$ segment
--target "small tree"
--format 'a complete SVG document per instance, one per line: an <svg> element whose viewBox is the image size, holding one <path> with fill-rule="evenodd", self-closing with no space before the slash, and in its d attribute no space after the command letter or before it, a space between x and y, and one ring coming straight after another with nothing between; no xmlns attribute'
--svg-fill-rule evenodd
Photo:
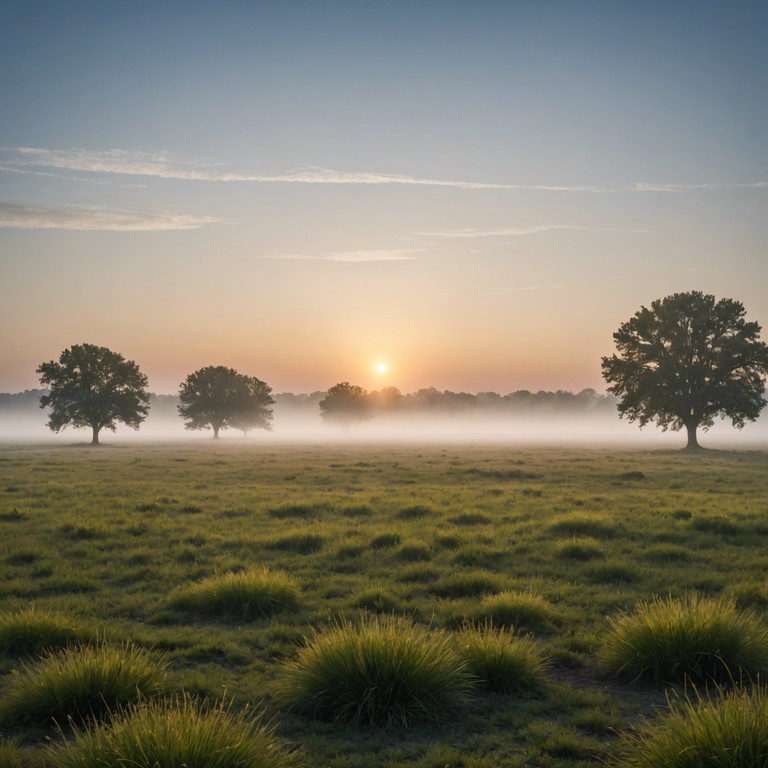
<svg viewBox="0 0 768 768"><path fill-rule="evenodd" d="M37 370L42 385L50 388L50 393L41 397L40 408L51 407L51 412L47 424L52 431L58 432L67 426L92 428L92 445L99 445L99 432L105 428L115 432L117 421L137 430L148 413L149 396L146 390L147 379L135 362L125 360L123 356L108 349L90 344L82 344L63 350L58 361L51 361L41 364Z"/></svg>
<svg viewBox="0 0 768 768"><path fill-rule="evenodd" d="M367 391L361 387L344 381L335 385L329 389L324 399L319 402L321 417L324 421L338 423L346 429L352 422L366 420L370 415L370 405Z"/></svg>
<svg viewBox="0 0 768 768"><path fill-rule="evenodd" d="M271 429L272 412L271 407L274 403L269 386L255 377L249 377L225 366L207 366L188 375L185 381L181 383L179 413L186 423L184 428L192 430L213 428L213 438L218 440L220 428L234 427L245 432L252 428Z"/></svg>
<svg viewBox="0 0 768 768"><path fill-rule="evenodd" d="M766 387L763 377L768 371L768 346L759 340L760 326L754 322L746 322L743 304L730 299L715 300L714 296L696 292L675 294L652 302L650 309L643 307L613 335L619 354L602 358L603 377L612 385L607 389L620 398L618 408L621 418L625 415L632 421L638 420L641 427L654 420L663 430L687 428L689 450L698 449L697 428L709 429L715 416L729 417L735 427L742 428L746 420L754 421L767 402L762 398Z"/></svg>

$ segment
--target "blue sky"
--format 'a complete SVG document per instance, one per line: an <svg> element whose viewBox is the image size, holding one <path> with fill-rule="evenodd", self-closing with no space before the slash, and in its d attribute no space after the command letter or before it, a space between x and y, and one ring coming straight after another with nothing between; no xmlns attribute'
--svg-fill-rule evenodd
<svg viewBox="0 0 768 768"><path fill-rule="evenodd" d="M768 101L767 4L760 2L314 2L19 2L6 5L0 36L0 319L6 331L0 341L0 392L36 386L35 367L76 342L100 343L138 361L156 392L172 392L187 373L205 364L227 364L265 380L278 390L313 391L346 379L370 388L393 384L408 392L424 386L471 391L602 387L599 359L612 351L611 333L643 304L676 291L699 290L743 300L750 319L768 323Z"/></svg>

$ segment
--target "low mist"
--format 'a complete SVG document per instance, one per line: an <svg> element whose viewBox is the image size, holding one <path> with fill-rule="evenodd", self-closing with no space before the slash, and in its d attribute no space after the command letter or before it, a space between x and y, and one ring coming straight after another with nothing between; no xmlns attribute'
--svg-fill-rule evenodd
<svg viewBox="0 0 768 768"><path fill-rule="evenodd" d="M432 394L431 403L414 403L393 412L380 411L346 425L322 420L318 403L326 393L319 392L306 395L278 394L273 409L273 431L253 430L246 435L234 429L222 430L220 440L229 444L344 443L373 443L518 444L564 446L589 446L612 445L676 449L685 447L685 432L662 431L651 423L643 429L618 417L614 398L589 392L589 397L567 393L528 393L526 406L512 407L499 395L462 395L463 402L434 404L441 399L457 400L457 394L423 390ZM39 406L40 390L0 396L0 442L54 442L64 445L90 442L91 430L66 428L56 435L46 425L47 415ZM104 429L101 434L102 443L177 441L213 442L211 430L186 430L176 410L178 398L172 395L152 395L149 415L138 431L119 425L115 433ZM699 430L699 441L704 448L768 448L768 417L764 416L740 430L733 428L729 421L718 421L707 431Z"/></svg>

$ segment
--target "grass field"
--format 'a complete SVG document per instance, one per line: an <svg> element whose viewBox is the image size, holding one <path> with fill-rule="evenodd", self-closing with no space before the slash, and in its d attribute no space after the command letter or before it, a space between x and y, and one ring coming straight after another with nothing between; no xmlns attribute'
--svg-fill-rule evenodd
<svg viewBox="0 0 768 768"><path fill-rule="evenodd" d="M0 446L0 603L5 618L28 608L65 617L80 640L150 649L166 672L165 691L259 711L277 735L298 749L302 764L343 768L542 766L600 765L631 747L623 735L666 708L669 690L660 683L618 677L600 665L601 648L616 618L655 598L724 598L764 626L768 609L768 453L761 451L687 453L596 448L284 446L198 441L180 444L80 446ZM459 711L412 724L371 718L374 726L335 721L291 705L285 691L298 650L327 630L365 624L364 614L396 619L460 648L468 626L496 632L494 642L526 637L540 656L540 685L473 687ZM45 765L46 743L65 737L44 723L6 721L1 730L21 765ZM5 697L33 659L0 638L0 686ZM209 611L205 590L226 580L228 604L218 591ZM259 603L269 574L278 575L277 591ZM254 588L260 597L238 598L236 590ZM231 600L245 600L242 613L232 609Z"/></svg>

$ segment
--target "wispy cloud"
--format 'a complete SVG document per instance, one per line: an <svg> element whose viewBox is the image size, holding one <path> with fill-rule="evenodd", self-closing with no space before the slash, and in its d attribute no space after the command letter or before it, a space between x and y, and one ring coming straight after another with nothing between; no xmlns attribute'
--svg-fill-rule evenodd
<svg viewBox="0 0 768 768"><path fill-rule="evenodd" d="M768 188L768 181L759 181L757 182L735 183L702 183L694 184L672 183L657 183L639 182L631 186L629 189L636 192L655 192L670 193L700 190L705 191L712 191L734 189L764 189Z"/></svg>
<svg viewBox="0 0 768 768"><path fill-rule="evenodd" d="M210 217L197 217L168 213L150 213L133 210L119 210L91 207L69 207L58 209L26 206L0 203L0 228L37 229L132 231L155 231L196 229L208 224L219 223L220 220Z"/></svg>
<svg viewBox="0 0 768 768"><path fill-rule="evenodd" d="M115 149L96 152L82 149L62 150L27 147L1 147L5 169L32 173L34 168L47 168L96 174L113 174L151 177L163 179L214 182L236 182L359 185L412 185L467 189L526 190L580 192L602 192L604 188L592 186L532 185L427 178L407 175L365 171L353 172L310 166L273 174L223 171L220 167L179 161L166 152L149 153Z"/></svg>
<svg viewBox="0 0 768 768"><path fill-rule="evenodd" d="M407 185L454 188L472 190L499 190L586 193L637 192L678 192L694 190L755 189L768 188L768 181L733 183L657 183L639 182L626 187L609 187L587 184L525 184L443 179L367 171L346 171L310 166L274 173L249 173L226 170L219 164L180 160L167 152L148 152L116 149L94 151L78 148L66 150L30 147L0 147L0 171L36 174L51 173L50 169L99 175L105 174L188 181L316 184L329 185ZM93 180L81 177L80 181Z"/></svg>
<svg viewBox="0 0 768 768"><path fill-rule="evenodd" d="M627 232L648 234L651 230L639 229L605 228L571 225L560 225L555 224L524 227L499 227L487 229L463 228L438 232L433 231L419 233L424 236L460 239L465 239L526 236L555 231L611 232Z"/></svg>
<svg viewBox="0 0 768 768"><path fill-rule="evenodd" d="M425 249L376 249L370 250L335 252L317 255L287 254L273 255L267 258L287 260L313 260L354 263L367 262L398 261L414 260L421 257L415 254L423 253Z"/></svg>

